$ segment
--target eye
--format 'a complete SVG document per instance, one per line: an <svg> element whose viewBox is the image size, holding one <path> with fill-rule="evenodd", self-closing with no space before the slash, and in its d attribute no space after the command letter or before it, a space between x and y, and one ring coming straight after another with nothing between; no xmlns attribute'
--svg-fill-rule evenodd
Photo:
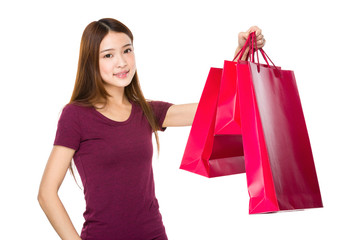
<svg viewBox="0 0 359 240"><path fill-rule="evenodd" d="M106 54L105 56L104 54L104 58L110 58L114 55L110 54Z"/></svg>
<svg viewBox="0 0 359 240"><path fill-rule="evenodd" d="M124 53L129 53L133 51L131 50L133 49L129 48L125 50Z"/></svg>

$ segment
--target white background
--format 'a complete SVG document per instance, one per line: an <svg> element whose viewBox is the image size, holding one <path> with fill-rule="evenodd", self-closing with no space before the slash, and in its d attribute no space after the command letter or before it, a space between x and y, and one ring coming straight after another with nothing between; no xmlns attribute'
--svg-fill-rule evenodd
<svg viewBox="0 0 359 240"><path fill-rule="evenodd" d="M359 239L358 226L359 173L358 138L359 134L358 97L358 15L355 1L344 0L338 1L244 1L240 0L202 1L129 1L24 1L2 1L0 5L0 81L1 115L0 122L1 153L0 181L1 187L0 208L1 224L0 239L59 239L38 204L37 193L42 174L53 143L57 122L61 109L70 100L75 78L80 40L84 28L92 21L105 17L113 17L125 23L133 32L138 71L145 96L150 99L168 101L176 104L198 102L210 67L222 67L223 60L231 60L236 46L237 34L255 24L262 28L267 43L264 48L273 61L284 69L294 70L296 76L311 142L324 204L324 208L302 211L248 216L248 197L245 174L209 179L179 169L180 164L190 128L171 128L160 134L161 146L160 158L154 158L156 190L169 240L267 239ZM83 195L71 176L67 174L59 194L76 228L80 232L83 221L84 202Z"/></svg>

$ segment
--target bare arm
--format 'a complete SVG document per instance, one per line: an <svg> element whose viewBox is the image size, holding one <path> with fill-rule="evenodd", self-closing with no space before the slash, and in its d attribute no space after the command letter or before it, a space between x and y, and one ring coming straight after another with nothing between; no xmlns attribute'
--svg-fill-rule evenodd
<svg viewBox="0 0 359 240"><path fill-rule="evenodd" d="M47 163L40 185L38 196L38 200L42 209L45 213L48 219L62 240L81 240L80 236L76 231L60 199L58 195L58 191L62 183L65 176L70 163L74 154L75 150L66 147L58 146L54 146Z"/></svg>
<svg viewBox="0 0 359 240"><path fill-rule="evenodd" d="M193 103L189 104L173 105L168 109L165 119L163 123L163 127L184 126L191 126L197 109L198 103Z"/></svg>

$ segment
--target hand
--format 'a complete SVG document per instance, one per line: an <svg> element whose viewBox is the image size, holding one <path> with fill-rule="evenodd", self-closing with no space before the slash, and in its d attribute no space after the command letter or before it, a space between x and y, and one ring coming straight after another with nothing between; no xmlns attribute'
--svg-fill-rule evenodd
<svg viewBox="0 0 359 240"><path fill-rule="evenodd" d="M257 46L258 48L262 48L265 44L265 40L263 34L262 36L262 31L259 27L255 26L253 26L250 28L245 32L240 32L238 35L238 48L241 49L244 45L250 33L255 32L256 32Z"/></svg>
<svg viewBox="0 0 359 240"><path fill-rule="evenodd" d="M246 32L240 32L238 35L238 46L235 52L235 55L241 50L245 43L248 38L249 34L253 32L256 32L257 46L257 48L261 48L265 45L265 41L266 42L262 33L262 31L259 27L255 26L251 26ZM249 50L248 47L245 51L241 60L247 59L246 58ZM236 61L237 59L233 60Z"/></svg>

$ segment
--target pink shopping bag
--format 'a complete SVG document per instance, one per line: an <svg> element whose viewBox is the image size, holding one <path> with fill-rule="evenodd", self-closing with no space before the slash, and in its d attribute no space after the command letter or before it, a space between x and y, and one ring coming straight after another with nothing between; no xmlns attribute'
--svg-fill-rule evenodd
<svg viewBox="0 0 359 240"><path fill-rule="evenodd" d="M239 91L238 87L236 62L232 61L224 61L223 71L222 76L219 95L218 98L216 118L215 127L215 134L218 135L224 134L228 135L237 134L242 134L240 118L239 95Z"/></svg>
<svg viewBox="0 0 359 240"><path fill-rule="evenodd" d="M215 135L214 131L216 119L217 108L217 104L222 76L222 69L218 68L211 68L199 103L189 136L181 164L179 168L207 177L215 177L228 175L245 172L243 150L242 137L240 134L226 135ZM236 74L233 74L234 78L236 78Z"/></svg>
<svg viewBox="0 0 359 240"><path fill-rule="evenodd" d="M248 190L250 197L249 214L309 208L318 208L323 206L309 138L294 74L294 71L278 69L274 66L264 65L253 62L253 56L251 61L238 61L237 65L239 100L246 171ZM258 59L258 51L262 53L264 58L269 58L260 48L257 52ZM256 42L255 34L251 34L252 42Z"/></svg>
<svg viewBox="0 0 359 240"><path fill-rule="evenodd" d="M219 93L217 107L215 129L214 135L242 134L241 125L240 113L239 96L239 92L237 76L237 61L224 61L222 76ZM234 59L239 55L242 57L243 51L247 47L251 47L248 55L247 56L247 61L250 55L253 59L254 46L250 46L249 38L241 50ZM277 69L281 69L278 66Z"/></svg>

